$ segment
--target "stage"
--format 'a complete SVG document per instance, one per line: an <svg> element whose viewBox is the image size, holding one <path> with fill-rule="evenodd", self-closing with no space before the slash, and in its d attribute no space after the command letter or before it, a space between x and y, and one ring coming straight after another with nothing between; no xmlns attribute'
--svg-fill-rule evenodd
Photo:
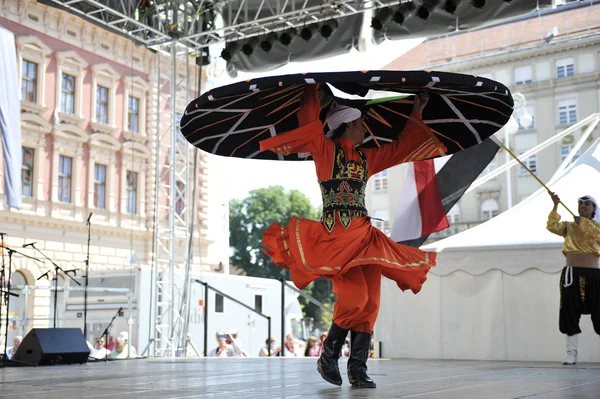
<svg viewBox="0 0 600 399"><path fill-rule="evenodd" d="M36 367L8 367L0 370L0 398L109 398L260 398L456 398L464 399L471 398L585 398L596 399L600 397L600 364L580 364L576 366L562 366L556 363L540 362L503 362L391 359L373 359L369 361L369 373L378 385L377 389L351 389L347 383L346 362L342 360L340 365L344 380L343 387L336 387L323 381L316 371L316 358L291 359L287 358L226 358L222 359L140 359L71 365Z"/></svg>

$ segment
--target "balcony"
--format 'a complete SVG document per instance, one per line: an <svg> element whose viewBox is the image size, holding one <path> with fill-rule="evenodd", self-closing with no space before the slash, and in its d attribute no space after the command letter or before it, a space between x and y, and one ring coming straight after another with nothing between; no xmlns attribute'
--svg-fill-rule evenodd
<svg viewBox="0 0 600 399"><path fill-rule="evenodd" d="M423 245L438 241L456 234L467 230L480 224L484 222L481 221L477 221L473 222L463 222L451 224L449 228L435 233L430 234L430 235Z"/></svg>

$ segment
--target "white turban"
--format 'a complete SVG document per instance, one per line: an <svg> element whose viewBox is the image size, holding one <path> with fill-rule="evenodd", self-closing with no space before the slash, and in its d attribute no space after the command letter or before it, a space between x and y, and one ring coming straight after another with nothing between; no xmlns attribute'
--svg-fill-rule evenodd
<svg viewBox="0 0 600 399"><path fill-rule="evenodd" d="M344 123L348 123L361 118L362 114L360 110L351 107L340 105L332 109L329 113L326 118L326 122L330 130L327 134L328 138L332 135L334 130Z"/></svg>
<svg viewBox="0 0 600 399"><path fill-rule="evenodd" d="M594 197L587 195L581 196L583 197L578 198L578 202L583 201L591 201L595 206L595 214L593 220L600 222L600 209L598 209L598 204Z"/></svg>

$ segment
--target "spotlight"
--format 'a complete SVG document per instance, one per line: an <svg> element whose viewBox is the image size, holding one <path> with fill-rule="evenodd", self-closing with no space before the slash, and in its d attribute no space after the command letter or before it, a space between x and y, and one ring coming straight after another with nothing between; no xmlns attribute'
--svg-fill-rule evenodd
<svg viewBox="0 0 600 399"><path fill-rule="evenodd" d="M416 8L416 6L412 2L410 3L406 3L400 6L397 11L393 13L393 19L397 24L401 25L415 12Z"/></svg>
<svg viewBox="0 0 600 399"><path fill-rule="evenodd" d="M430 15L440 3L440 0L424 0L421 6L418 8L417 13L418 17L424 20L428 19Z"/></svg>
<svg viewBox="0 0 600 399"><path fill-rule="evenodd" d="M450 14L454 14L457 9L461 4L463 0L447 0L443 7L444 10Z"/></svg>
<svg viewBox="0 0 600 399"><path fill-rule="evenodd" d="M239 46L237 42L231 42L226 45L226 47L222 50L221 54L221 58L223 58L226 62L230 61L235 54L239 51Z"/></svg>
<svg viewBox="0 0 600 399"><path fill-rule="evenodd" d="M486 6L486 0L472 0L471 4L476 8L481 9Z"/></svg>
<svg viewBox="0 0 600 399"><path fill-rule="evenodd" d="M279 40L281 44L285 46L289 46L296 36L297 32L296 28L291 28L286 30L279 35Z"/></svg>
<svg viewBox="0 0 600 399"><path fill-rule="evenodd" d="M300 34L301 38L308 42L312 39L313 35L317 32L318 28L316 24L312 24L307 26L306 26L301 30Z"/></svg>
<svg viewBox="0 0 600 399"><path fill-rule="evenodd" d="M328 39L339 26L339 22L335 19L333 19L329 21L320 26L320 35L326 39Z"/></svg>
<svg viewBox="0 0 600 399"><path fill-rule="evenodd" d="M392 14L391 8L387 7L378 11L378 12L373 19L372 17L371 23L371 27L375 30L379 31L383 29L384 26L388 23L391 18Z"/></svg>
<svg viewBox="0 0 600 399"><path fill-rule="evenodd" d="M276 42L278 37L276 32L270 32L260 44L260 48L264 51L268 53L272 48Z"/></svg>
<svg viewBox="0 0 600 399"><path fill-rule="evenodd" d="M253 38L248 39L241 49L243 53L247 56L251 56L256 48L258 47L258 41L255 37L251 37Z"/></svg>

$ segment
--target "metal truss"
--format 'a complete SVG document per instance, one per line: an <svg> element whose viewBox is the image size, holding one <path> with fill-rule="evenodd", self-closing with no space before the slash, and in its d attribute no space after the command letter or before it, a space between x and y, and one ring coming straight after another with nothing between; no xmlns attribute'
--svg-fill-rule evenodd
<svg viewBox="0 0 600 399"><path fill-rule="evenodd" d="M160 51L157 56L158 68L158 91L159 97L156 108L158 124L157 143L156 204L157 208L155 224L155 261L154 266L155 286L154 311L155 319L154 342L154 356L185 356L184 351L187 325L186 320L189 304L189 294L191 259L189 248L190 224L193 211L189 205L191 186L197 179L191 179L190 166L190 146L179 130L180 113L176 112L178 96L184 96L186 105L190 100L190 54L186 51L183 56L177 56L177 46L170 46L171 54L165 57ZM162 109L164 104L161 99L169 99L169 109Z"/></svg>
<svg viewBox="0 0 600 399"><path fill-rule="evenodd" d="M44 0L50 3L132 39L149 47L158 46L175 40L193 52L216 43L241 40L291 28L300 29L308 24L322 22L362 13L366 11L395 6L401 3L411 3L412 0L375 1L363 0L194 0L187 1L104 0ZM214 26L217 15L224 22L223 26ZM141 8L138 4L151 4L150 8Z"/></svg>

